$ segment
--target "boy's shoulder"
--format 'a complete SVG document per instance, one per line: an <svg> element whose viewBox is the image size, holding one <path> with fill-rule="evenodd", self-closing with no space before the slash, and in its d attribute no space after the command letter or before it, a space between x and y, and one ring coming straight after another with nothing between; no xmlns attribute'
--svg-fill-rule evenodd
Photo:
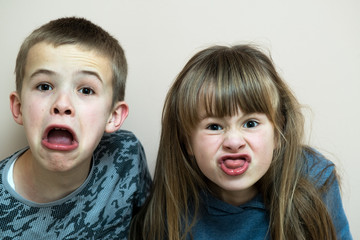
<svg viewBox="0 0 360 240"><path fill-rule="evenodd" d="M0 159L0 172L2 172L9 161L11 161L17 158L18 157L28 149L28 147L25 147L25 148L18 150L10 155L4 159Z"/></svg>
<svg viewBox="0 0 360 240"><path fill-rule="evenodd" d="M135 134L130 131L122 129L112 133L105 133L101 139L97 147L94 152L95 165L97 160L101 161L105 158L109 157L118 161L123 161L127 159L131 159L131 160L136 162L138 160L145 159L145 155L143 146L139 140L135 135Z"/></svg>
<svg viewBox="0 0 360 240"><path fill-rule="evenodd" d="M111 133L104 133L103 138L102 136L101 142L122 141L120 142L136 142L140 144L140 142L133 132L126 130L120 129L115 132Z"/></svg>

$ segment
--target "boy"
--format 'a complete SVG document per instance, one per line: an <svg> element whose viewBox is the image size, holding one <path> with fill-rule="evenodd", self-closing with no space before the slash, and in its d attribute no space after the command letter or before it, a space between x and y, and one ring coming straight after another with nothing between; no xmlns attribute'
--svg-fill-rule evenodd
<svg viewBox="0 0 360 240"><path fill-rule="evenodd" d="M128 114L128 107L124 100L125 83L127 72L127 64L123 50L117 41L104 30L85 19L72 17L54 20L37 29L26 38L20 49L16 62L16 92L10 93L10 106L15 122L24 126L29 146L15 153L0 163L0 239L126 239L131 218L135 209L143 204L151 183L142 146L133 134L119 129Z"/></svg>

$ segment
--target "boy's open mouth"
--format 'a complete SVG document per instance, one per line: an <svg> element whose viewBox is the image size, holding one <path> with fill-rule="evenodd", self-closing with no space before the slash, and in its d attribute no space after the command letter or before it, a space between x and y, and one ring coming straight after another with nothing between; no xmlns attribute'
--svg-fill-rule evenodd
<svg viewBox="0 0 360 240"><path fill-rule="evenodd" d="M73 140L73 137L71 133L67 130L65 129L55 128L51 130L50 130L47 137L49 143L56 144L71 145Z"/></svg>
<svg viewBox="0 0 360 240"><path fill-rule="evenodd" d="M42 140L42 143L45 147L53 150L68 151L75 149L78 145L76 138L74 134L70 129L62 127L50 127L45 131L44 136Z"/></svg>

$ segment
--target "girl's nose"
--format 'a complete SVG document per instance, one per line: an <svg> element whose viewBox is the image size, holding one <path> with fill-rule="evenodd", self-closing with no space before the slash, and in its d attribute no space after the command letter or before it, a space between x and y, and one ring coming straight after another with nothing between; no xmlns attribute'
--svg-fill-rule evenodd
<svg viewBox="0 0 360 240"><path fill-rule="evenodd" d="M74 110L73 104L72 104L70 96L67 94L63 93L59 95L53 105L51 111L52 114L63 115L72 115L75 113Z"/></svg>
<svg viewBox="0 0 360 240"><path fill-rule="evenodd" d="M232 130L227 133L226 134L223 144L223 146L225 150L235 152L242 148L246 145L246 141L245 141L244 137L241 132L236 130Z"/></svg>

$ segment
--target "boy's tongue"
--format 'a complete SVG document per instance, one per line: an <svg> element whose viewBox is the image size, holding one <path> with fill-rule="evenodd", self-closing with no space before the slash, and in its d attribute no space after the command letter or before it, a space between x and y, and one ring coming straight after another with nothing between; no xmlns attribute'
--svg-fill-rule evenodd
<svg viewBox="0 0 360 240"><path fill-rule="evenodd" d="M48 135L48 142L53 144L70 145L72 144L73 138L72 134L66 130L60 130L54 129L50 131Z"/></svg>
<svg viewBox="0 0 360 240"><path fill-rule="evenodd" d="M245 163L246 161L242 159L232 160L233 159L228 159L224 161L224 165L228 168L230 169L234 169L242 167Z"/></svg>

